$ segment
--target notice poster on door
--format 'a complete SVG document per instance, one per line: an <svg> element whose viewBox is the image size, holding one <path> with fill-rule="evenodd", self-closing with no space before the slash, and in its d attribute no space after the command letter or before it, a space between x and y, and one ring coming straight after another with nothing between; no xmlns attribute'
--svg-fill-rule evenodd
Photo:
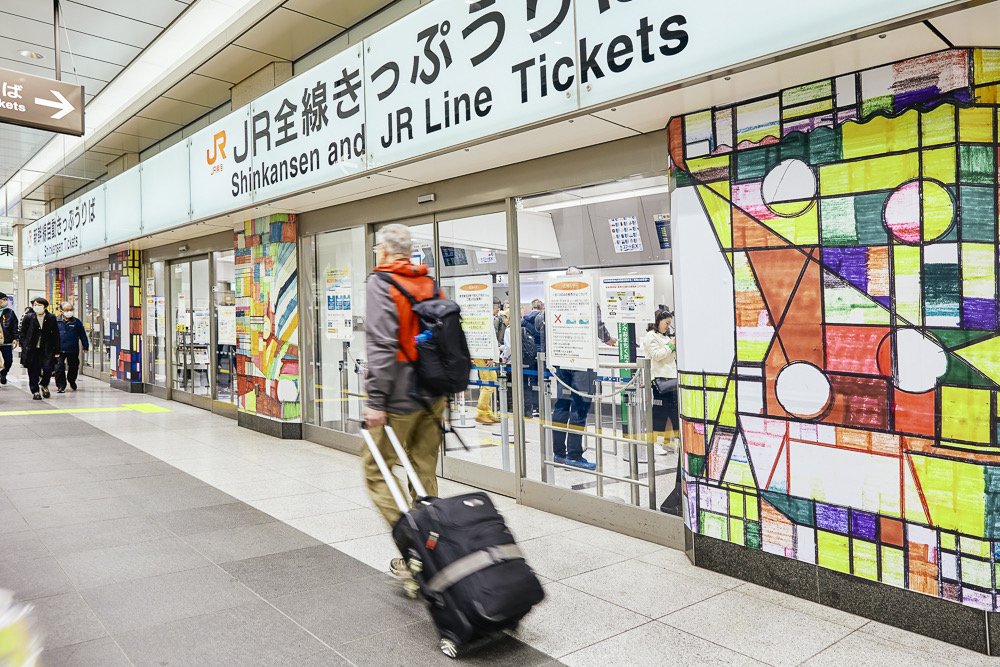
<svg viewBox="0 0 1000 667"><path fill-rule="evenodd" d="M493 327L493 300L492 287L488 278L476 278L459 279L456 284L456 301L461 309L462 323L472 358L496 361L498 348Z"/></svg>
<svg viewBox="0 0 1000 667"><path fill-rule="evenodd" d="M193 314L193 323L194 343L199 344L208 345L210 341L210 315L208 310L196 310Z"/></svg>
<svg viewBox="0 0 1000 667"><path fill-rule="evenodd" d="M547 362L551 366L580 370L597 369L597 324L594 287L591 277L584 275L569 275L547 280L545 302Z"/></svg>
<svg viewBox="0 0 1000 667"><path fill-rule="evenodd" d="M353 334L352 285L349 267L326 268L326 326L327 338L337 340L352 340Z"/></svg>
<svg viewBox="0 0 1000 667"><path fill-rule="evenodd" d="M639 226L636 216L629 216L611 219L610 218L609 223L616 253L622 253L642 251L643 247Z"/></svg>
<svg viewBox="0 0 1000 667"><path fill-rule="evenodd" d="M221 305L216 307L218 320L217 345L229 345L233 346L237 345L236 324L236 306L229 306Z"/></svg>
<svg viewBox="0 0 1000 667"><path fill-rule="evenodd" d="M604 315L607 321L618 323L631 323L640 324L653 322L655 309L654 281L652 276L634 276L603 277L601 281L601 301Z"/></svg>

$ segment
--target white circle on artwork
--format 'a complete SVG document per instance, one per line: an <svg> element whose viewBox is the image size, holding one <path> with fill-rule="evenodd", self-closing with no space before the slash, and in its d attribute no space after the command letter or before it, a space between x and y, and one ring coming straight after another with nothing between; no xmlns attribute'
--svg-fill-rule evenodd
<svg viewBox="0 0 1000 667"><path fill-rule="evenodd" d="M798 159L787 159L774 166L766 175L762 184L761 194L764 202L778 215L797 215L808 207L817 194L817 183L815 174L808 164Z"/></svg>
<svg viewBox="0 0 1000 667"><path fill-rule="evenodd" d="M297 385L294 381L286 379L282 379L278 381L277 388L277 396L278 400L284 403L295 402L298 400L298 390Z"/></svg>
<svg viewBox="0 0 1000 667"><path fill-rule="evenodd" d="M934 389L938 378L947 371L948 361L945 351L933 340L916 329L898 329L895 338L895 358L896 376L894 384L901 390L913 393L923 393Z"/></svg>
<svg viewBox="0 0 1000 667"><path fill-rule="evenodd" d="M790 414L801 417L812 417L822 412L829 404L832 394L831 382L818 367L810 363L801 361L789 364L778 373L775 389L777 398L782 407Z"/></svg>

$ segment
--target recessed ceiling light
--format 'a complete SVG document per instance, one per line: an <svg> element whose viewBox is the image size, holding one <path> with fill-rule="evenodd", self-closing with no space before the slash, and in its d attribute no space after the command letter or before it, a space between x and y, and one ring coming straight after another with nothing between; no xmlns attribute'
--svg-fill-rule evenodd
<svg viewBox="0 0 1000 667"><path fill-rule="evenodd" d="M23 57L26 58L39 60L45 58L42 54L29 50L21 50L17 53Z"/></svg>

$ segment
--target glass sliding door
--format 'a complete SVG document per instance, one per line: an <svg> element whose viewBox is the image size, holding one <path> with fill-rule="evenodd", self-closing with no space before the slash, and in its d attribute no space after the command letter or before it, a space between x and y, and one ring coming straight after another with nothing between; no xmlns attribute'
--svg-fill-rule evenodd
<svg viewBox="0 0 1000 667"><path fill-rule="evenodd" d="M234 252L230 251L213 253L214 279L213 289L214 354L215 400L227 404L236 406L237 401L235 367L236 348L237 344L236 335L235 277Z"/></svg>
<svg viewBox="0 0 1000 667"><path fill-rule="evenodd" d="M85 371L89 369L93 375L99 375L103 370L103 332L101 300L102 283L99 274L92 274L81 277L79 281L79 315L82 322L90 344L89 352L81 355L81 366Z"/></svg>
<svg viewBox="0 0 1000 667"><path fill-rule="evenodd" d="M165 294L165 274L166 268L163 261L145 265L145 319L143 327L145 346L145 358L144 380L146 384L166 388L167 378L167 340Z"/></svg>

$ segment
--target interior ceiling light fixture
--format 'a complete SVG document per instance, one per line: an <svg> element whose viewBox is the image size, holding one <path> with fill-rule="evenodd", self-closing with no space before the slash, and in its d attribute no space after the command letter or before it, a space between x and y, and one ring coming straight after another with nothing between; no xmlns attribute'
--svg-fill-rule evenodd
<svg viewBox="0 0 1000 667"><path fill-rule="evenodd" d="M20 56L31 59L40 60L45 57L41 54L31 50L20 50L18 52Z"/></svg>
<svg viewBox="0 0 1000 667"><path fill-rule="evenodd" d="M629 190L621 192L580 198L578 199L534 206L526 206L523 210L531 212L543 212L584 206L594 204L610 202L645 196L668 193L670 186L665 185L653 187Z"/></svg>

